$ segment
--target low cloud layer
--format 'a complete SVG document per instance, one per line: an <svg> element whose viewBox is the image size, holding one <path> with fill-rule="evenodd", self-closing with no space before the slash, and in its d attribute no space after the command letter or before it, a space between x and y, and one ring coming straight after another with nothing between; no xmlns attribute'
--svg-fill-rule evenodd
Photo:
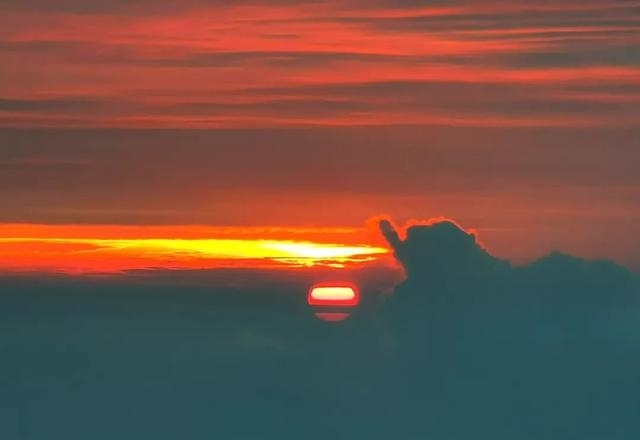
<svg viewBox="0 0 640 440"><path fill-rule="evenodd" d="M525 267L512 267L479 247L476 236L447 221L411 226L404 234L396 232L390 222L380 224L406 270L407 279L388 297L372 284L363 290L363 303L346 322L333 324L317 320L305 302L306 286L275 279L253 287L214 287L198 274L188 274L178 283L177 274L165 273L154 283L61 279L1 279L3 331L0 338L5 358L0 398L0 433L11 438L28 431L33 439L60 435L73 440L99 434L124 438L147 436L162 439L184 434L194 439L215 437L254 437L270 431L282 438L323 438L337 432L346 437L387 438L466 438L474 436L508 439L610 438L632 440L640 434L636 411L637 395L635 384L640 363L640 291L637 276L612 263L588 261L556 253ZM100 424L106 418L117 423Z"/></svg>

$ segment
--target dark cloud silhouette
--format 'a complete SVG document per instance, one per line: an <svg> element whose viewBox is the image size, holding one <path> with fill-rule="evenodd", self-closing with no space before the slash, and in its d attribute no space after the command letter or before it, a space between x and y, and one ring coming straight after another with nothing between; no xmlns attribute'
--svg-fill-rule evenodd
<svg viewBox="0 0 640 440"><path fill-rule="evenodd" d="M498 270L504 270L508 268L508 263L500 261L492 256L479 245L474 234L466 232L452 221L443 221L424 226L412 226L407 229L407 237L404 241L399 238L399 234L388 220L382 220L380 226L383 234L394 251L396 257L406 270L408 281L416 283L440 282L445 281L451 282L462 281L468 282L465 278L492 275Z"/></svg>
<svg viewBox="0 0 640 440"><path fill-rule="evenodd" d="M410 226L406 232L406 239L402 240L391 222L383 219L380 223L381 231L394 251L395 256L405 269L407 278L396 290L392 300L412 305L410 309L399 312L404 320L405 313L428 313L431 305L451 303L473 306L480 304L533 306L540 305L553 307L559 304L582 306L616 306L620 308L634 304L640 297L635 298L640 292L637 275L610 261L589 261L558 252L553 253L525 266L517 267L490 254L478 241L475 233L466 231L452 221L444 220ZM418 303L422 308L416 312Z"/></svg>
<svg viewBox="0 0 640 440"><path fill-rule="evenodd" d="M406 283L443 283L450 277L467 284L470 279L477 282L476 276L480 275L485 279L501 277L520 278L525 281L534 281L536 285L563 286L572 282L582 282L595 290L606 287L618 288L635 278L632 273L610 261L589 261L558 252L554 252L526 266L514 267L507 262L491 255L479 242L475 233L466 231L452 220L436 219L426 223L409 226L406 231L406 239L402 240L399 233L389 220L380 220L380 229L385 238L394 251L396 257L408 273Z"/></svg>
<svg viewBox="0 0 640 440"><path fill-rule="evenodd" d="M611 262L601 261L592 262L556 252L525 267L513 267L492 256L477 243L476 238L453 223L445 222L408 227L406 240L401 240L389 222L382 222L381 227L407 272L406 279L384 307L397 343L394 364L403 371L404 387L410 405L420 402L430 424L422 429L437 437L464 438L475 435L503 438L564 438L568 435L595 439L598 435L626 438L639 433L640 425L630 416L629 409L637 397L627 386L634 381L631 366L640 363L640 346L629 343L611 330L630 312L637 318L640 314L640 286L637 276Z"/></svg>

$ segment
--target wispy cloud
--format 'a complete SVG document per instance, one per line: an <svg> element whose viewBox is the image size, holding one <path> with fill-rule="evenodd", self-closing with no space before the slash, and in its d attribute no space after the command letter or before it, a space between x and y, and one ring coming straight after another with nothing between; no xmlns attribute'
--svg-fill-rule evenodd
<svg viewBox="0 0 640 440"><path fill-rule="evenodd" d="M640 3L609 0L582 2L469 2L313 2L309 3L248 1L231 4L215 1L157 2L5 2L0 20L0 60L5 67L0 75L0 124L7 126L208 127L246 127L401 124L543 126L635 126L640 119L637 104L640 69ZM611 93L610 85L617 84L625 93ZM591 93L575 93L578 87L590 88Z"/></svg>

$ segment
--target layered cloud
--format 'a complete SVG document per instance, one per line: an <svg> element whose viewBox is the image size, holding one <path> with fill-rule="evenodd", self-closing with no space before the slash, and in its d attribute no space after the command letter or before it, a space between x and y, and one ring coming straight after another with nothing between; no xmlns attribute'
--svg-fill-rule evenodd
<svg viewBox="0 0 640 440"><path fill-rule="evenodd" d="M3 66L0 111L1 125L145 127L245 127L250 126L448 124L483 126L632 126L638 122L639 5L633 2L611 1L576 2L567 0L559 3L429 2L312 2L308 3L247 1L230 4L216 1L169 2L4 2L0 36L0 56ZM612 83L623 93L611 92Z"/></svg>

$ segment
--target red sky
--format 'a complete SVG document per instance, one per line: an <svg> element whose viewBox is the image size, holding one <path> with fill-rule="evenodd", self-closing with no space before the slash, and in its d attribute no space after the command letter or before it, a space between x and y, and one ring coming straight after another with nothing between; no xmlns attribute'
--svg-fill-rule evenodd
<svg viewBox="0 0 640 440"><path fill-rule="evenodd" d="M1 96L0 119L5 125L28 126L186 127L259 127L311 125L452 124L475 126L599 126L636 127L639 115L639 45L640 6L634 1L590 0L487 2L356 1L282 2L242 1L74 1L12 0L3 2L0 24Z"/></svg>
<svg viewBox="0 0 640 440"><path fill-rule="evenodd" d="M0 195L0 224L208 225L233 227L240 236L244 227L264 226L362 228L367 219L382 213L402 221L444 215L478 230L485 244L497 254L522 263L556 248L587 257L608 257L640 270L640 146L640 2L618 0L496 1L294 1L135 0L7 0L0 5Z"/></svg>

